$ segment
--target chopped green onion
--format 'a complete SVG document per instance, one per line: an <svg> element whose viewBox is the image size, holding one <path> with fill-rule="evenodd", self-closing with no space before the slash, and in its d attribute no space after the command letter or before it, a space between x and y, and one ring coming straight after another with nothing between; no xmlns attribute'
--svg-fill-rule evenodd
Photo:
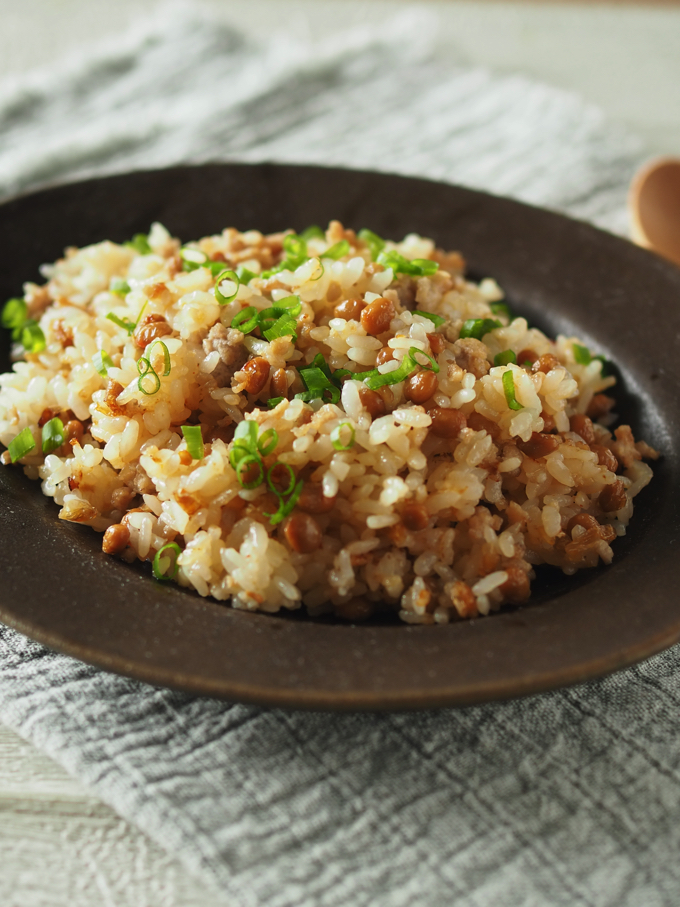
<svg viewBox="0 0 680 907"><path fill-rule="evenodd" d="M156 340L151 346L147 354L148 358L152 349L158 344L160 344L162 348L164 357L164 370L161 376L165 377L169 375L171 371L171 362L169 350L164 342L160 340Z"/></svg>
<svg viewBox="0 0 680 907"><path fill-rule="evenodd" d="M246 285L254 278L258 276L255 272L253 272L241 265L237 267L236 272L240 282L242 285Z"/></svg>
<svg viewBox="0 0 680 907"><path fill-rule="evenodd" d="M318 354L310 366L299 369L299 373L307 389L306 391L295 395L295 399L300 399L307 403L315 399L323 399L328 394L331 403L337 404L340 399L340 390L332 379L330 369L324 359L322 354Z"/></svg>
<svg viewBox="0 0 680 907"><path fill-rule="evenodd" d="M438 373L440 369L433 357L416 347L411 347L404 357L400 366L396 369L383 375L376 369L363 373L354 374L354 380L365 380L366 387L372 390L378 389L379 387L396 384L406 379L419 365L423 368ZM428 360L428 364L424 365L416 359L418 355L423 356Z"/></svg>
<svg viewBox="0 0 680 907"><path fill-rule="evenodd" d="M303 480L299 480L296 485L295 479L295 475L291 467L287 464L278 461L267 471L267 484L269 488L277 497L279 501L279 507L276 513L272 515L268 514L272 525L278 525L284 518L290 514L298 500L303 486ZM289 476L289 481L285 490L281 491L275 485L272 477L274 470L280 467L285 468Z"/></svg>
<svg viewBox="0 0 680 907"><path fill-rule="evenodd" d="M201 429L200 425L184 425L180 427L186 443L187 449L193 459L201 460L204 456L204 446Z"/></svg>
<svg viewBox="0 0 680 907"><path fill-rule="evenodd" d="M272 276L282 271L287 268L287 263L285 260L280 263L272 268L261 272L259 276L263 279L267 280Z"/></svg>
<svg viewBox="0 0 680 907"><path fill-rule="evenodd" d="M239 290L240 282L236 273L232 270L224 270L216 276L215 291L215 296L220 305L224 305L228 304L234 300ZM222 288L224 280L230 283L235 287L233 293L223 293Z"/></svg>
<svg viewBox="0 0 680 907"><path fill-rule="evenodd" d="M341 240L322 253L321 254L321 258L329 258L334 260L338 260L348 254L350 249L349 241L345 240Z"/></svg>
<svg viewBox="0 0 680 907"><path fill-rule="evenodd" d="M57 417L54 417L44 424L42 428L42 450L44 454L48 454L62 445L65 440L65 432L62 420Z"/></svg>
<svg viewBox="0 0 680 907"><path fill-rule="evenodd" d="M438 263L428 259L412 259L411 264L412 268L417 268L419 276L430 276L437 272L439 268Z"/></svg>
<svg viewBox="0 0 680 907"><path fill-rule="evenodd" d="M182 261L182 267L183 271L190 272L204 266L208 266L209 259L207 254L201 250L186 246L181 248L179 254Z"/></svg>
<svg viewBox="0 0 680 907"><path fill-rule="evenodd" d="M292 468L289 464L277 461L268 470L266 479L268 487L277 495L281 497L287 496L292 493L294 488L296 479L295 474ZM272 476L275 470L278 470L282 468L288 473L288 484L283 490L279 490L274 483Z"/></svg>
<svg viewBox="0 0 680 907"><path fill-rule="evenodd" d="M377 261L386 268L391 268L395 274L402 273L413 276L430 276L438 270L439 266L437 263L428 259L415 259L410 261L396 251L383 251L379 255Z"/></svg>
<svg viewBox="0 0 680 907"><path fill-rule="evenodd" d="M585 346L576 343L572 343L572 348L575 362L582 365L588 365L592 360L592 356L589 349Z"/></svg>
<svg viewBox="0 0 680 907"><path fill-rule="evenodd" d="M275 397L267 399L267 404L269 408L273 409L282 401L287 398L280 396L279 397Z"/></svg>
<svg viewBox="0 0 680 907"><path fill-rule="evenodd" d="M24 299L16 298L11 298L4 305L0 319L3 327L12 330L12 336L13 340L19 340L22 329L27 320L27 304Z"/></svg>
<svg viewBox="0 0 680 907"><path fill-rule="evenodd" d="M126 296L130 291L130 287L127 281L123 278L113 276L110 281L109 291L122 297Z"/></svg>
<svg viewBox="0 0 680 907"><path fill-rule="evenodd" d="M253 306L248 306L240 311L232 320L230 327L240 330L242 333L247 334L253 331L259 325L259 314L257 309Z"/></svg>
<svg viewBox="0 0 680 907"><path fill-rule="evenodd" d="M304 230L299 236L306 242L312 239L318 239L325 240L325 234L323 230L319 226L315 225L311 225Z"/></svg>
<svg viewBox="0 0 680 907"><path fill-rule="evenodd" d="M502 326L498 320L485 318L483 319L469 319L465 321L461 329L460 335L460 339L468 338L472 338L480 340L486 334L493 330Z"/></svg>
<svg viewBox="0 0 680 907"><path fill-rule="evenodd" d="M254 452L255 452L258 432L258 424L254 420L244 419L238 425L235 431L234 438L234 443L239 444Z"/></svg>
<svg viewBox="0 0 680 907"><path fill-rule="evenodd" d="M313 259L317 262L318 266L319 273L315 276L311 276L309 279L313 282L320 280L323 276L325 272L325 268L323 264L319 258Z"/></svg>
<svg viewBox="0 0 680 907"><path fill-rule="evenodd" d="M330 435L331 442L334 448L339 451L349 450L355 444L355 430L350 422L344 422L334 428ZM343 443L341 436L343 429L349 429L350 433L350 437L348 443Z"/></svg>
<svg viewBox="0 0 680 907"><path fill-rule="evenodd" d="M8 447L12 463L15 463L32 450L35 446L35 440L30 428L26 427L11 441Z"/></svg>
<svg viewBox="0 0 680 907"><path fill-rule="evenodd" d="M46 340L43 332L39 325L34 321L29 319L24 325L21 331L21 342L27 353L37 353L45 349L46 345Z"/></svg>
<svg viewBox="0 0 680 907"><path fill-rule="evenodd" d="M272 453L277 447L279 438L276 429L270 428L260 435L257 441L257 448L260 454L264 457Z"/></svg>
<svg viewBox="0 0 680 907"><path fill-rule="evenodd" d="M506 350L497 354L494 358L494 366L504 366L510 364L510 363L515 364L517 363L516 355L513 350Z"/></svg>
<svg viewBox="0 0 680 907"><path fill-rule="evenodd" d="M245 453L237 462L235 469L238 482L244 489L249 490L256 488L264 481L264 469L262 461L257 454L249 453ZM243 476L248 474L252 465L257 466L258 472L256 478L250 481L245 481Z"/></svg>
<svg viewBox="0 0 680 907"><path fill-rule="evenodd" d="M283 521L293 510L300 496L304 483L301 478L297 483L294 489L285 503L280 498L280 506L278 511L270 519L271 525L277 525Z"/></svg>
<svg viewBox="0 0 680 907"><path fill-rule="evenodd" d="M300 264L308 258L307 246L306 241L303 237L293 233L284 236L282 243L285 252L289 263L297 262Z"/></svg>
<svg viewBox="0 0 680 907"><path fill-rule="evenodd" d="M204 264L203 267L207 268L211 273L213 277L216 277L219 273L225 269L225 261L213 260L208 259Z"/></svg>
<svg viewBox="0 0 680 907"><path fill-rule="evenodd" d="M156 552L152 562L152 571L155 578L160 581L170 580L175 578L179 569L178 558L182 552L180 546L174 542L168 542ZM172 552L174 559L170 553L163 557L165 552Z"/></svg>
<svg viewBox="0 0 680 907"><path fill-rule="evenodd" d="M358 238L364 242L368 247L373 261L377 259L380 253L383 249L386 241L369 229L361 229L358 234Z"/></svg>
<svg viewBox="0 0 680 907"><path fill-rule="evenodd" d="M289 312L285 312L272 325L269 329L261 331L263 335L269 342L279 337L287 336L291 336L295 342L297 335L295 330L296 326L296 322Z"/></svg>
<svg viewBox="0 0 680 907"><path fill-rule="evenodd" d="M138 388L140 392L147 396L151 396L155 394L160 390L161 384L160 378L154 369L149 359L141 356L137 363L137 368L139 375L138 384ZM144 379L148 377L152 382L152 390L147 390L144 386Z"/></svg>
<svg viewBox="0 0 680 907"><path fill-rule="evenodd" d="M446 318L435 314L419 310L413 310L413 314L418 315L427 319L431 320L437 328L446 322Z"/></svg>
<svg viewBox="0 0 680 907"><path fill-rule="evenodd" d="M510 308L508 304L504 302L494 302L490 304L490 308L493 313L497 315L504 315L510 323L513 319L513 317Z"/></svg>
<svg viewBox="0 0 680 907"><path fill-rule="evenodd" d="M341 368L337 370L332 374L331 379L336 386L340 388L342 387L342 384L345 379L355 377L353 372L347 369Z"/></svg>
<svg viewBox="0 0 680 907"><path fill-rule="evenodd" d="M516 400L515 392L514 377L512 369L508 369L502 376L502 384L507 404L510 409L515 410L519 410L523 408L523 405Z"/></svg>
<svg viewBox="0 0 680 907"><path fill-rule="evenodd" d="M285 310L290 316L296 317L300 314L302 305L299 297L295 295L290 295L275 302L272 308L277 315L283 314ZM263 314L271 310L264 310Z"/></svg>
<svg viewBox="0 0 680 907"><path fill-rule="evenodd" d="M103 377L107 377L109 368L113 367L114 363L109 354L102 350L98 350L92 358L93 364L98 373Z"/></svg>
<svg viewBox="0 0 680 907"><path fill-rule="evenodd" d="M134 331L136 327L136 323L134 323L128 319L122 319L117 316L113 313L107 313L106 318L125 330L130 334Z"/></svg>
<svg viewBox="0 0 680 907"><path fill-rule="evenodd" d="M141 255L146 255L152 252L148 239L148 235L141 233L139 233L134 235L131 241L125 241L124 246L135 250Z"/></svg>

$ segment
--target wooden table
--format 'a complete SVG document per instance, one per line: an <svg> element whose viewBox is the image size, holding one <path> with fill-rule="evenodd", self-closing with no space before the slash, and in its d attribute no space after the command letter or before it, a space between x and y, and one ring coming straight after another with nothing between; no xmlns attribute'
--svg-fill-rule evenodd
<svg viewBox="0 0 680 907"><path fill-rule="evenodd" d="M502 71L521 72L576 92L602 107L607 115L645 138L652 154L680 152L680 6L648 4L507 3L440 1L421 4L439 14L438 51L470 65L486 65ZM111 907L216 907L227 903L202 881L189 877L181 864L93 796L52 761L0 725L0 903L5 907L89 907L95 903ZM47 65L97 36L121 32L140 11L139 0L110 0L105 5L81 0L21 0L0 0L0 77L16 77L36 65ZM329 29L364 22L379 23L404 5L394 0L233 0L228 4L205 0L220 16L255 34L264 20L271 27L300 27L313 37Z"/></svg>

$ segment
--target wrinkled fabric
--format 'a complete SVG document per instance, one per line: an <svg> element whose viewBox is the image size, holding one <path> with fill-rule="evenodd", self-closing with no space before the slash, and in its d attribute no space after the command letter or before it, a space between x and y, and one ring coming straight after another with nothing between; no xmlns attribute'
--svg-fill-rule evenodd
<svg viewBox="0 0 680 907"><path fill-rule="evenodd" d="M680 904L680 718L680 656L677 648L602 681L513 702L412 714L345 715L300 713L231 704L153 688L56 654L6 628L0 628L0 719L64 766L113 808L218 886L232 907L442 907L649 906ZM579 99L516 74L503 76L430 57L427 35L432 26L410 12L375 35L360 29L315 46L281 35L255 44L218 22L180 8L48 72L0 85L0 193L4 196L73 177L208 160L306 162L371 168L465 184L561 210L623 234L627 183L644 150Z"/></svg>

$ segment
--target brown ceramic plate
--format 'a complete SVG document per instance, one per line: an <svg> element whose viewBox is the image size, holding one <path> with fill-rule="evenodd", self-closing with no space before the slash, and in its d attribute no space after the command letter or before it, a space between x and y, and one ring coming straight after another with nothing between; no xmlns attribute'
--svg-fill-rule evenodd
<svg viewBox="0 0 680 907"><path fill-rule="evenodd" d="M130 566L101 554L101 537L87 528L57 520L57 507L18 469L0 469L1 532L3 559L0 620L55 649L104 668L156 684L238 701L328 709L389 709L459 705L527 694L582 681L627 666L675 643L680 637L680 599L675 588L680 556L680 271L630 244L577 222L504 199L427 181L351 171L283 166L212 165L116 176L43 191L0 205L0 299L19 294L24 279L39 279L38 265L59 257L65 245L81 245L107 238L121 241L158 219L182 239L195 238L230 225L267 231L325 223L333 217L396 239L413 230L434 238L443 248L463 250L473 276L493 275L505 289L515 310L549 333L577 333L619 366L618 410L640 436L662 451L652 484L640 495L628 535L616 543L614 564L569 578L549 569L539 576L532 601L525 607L478 620L441 627L357 626L239 612L176 587L155 583L147 565ZM8 338L3 335L0 368L6 371Z"/></svg>

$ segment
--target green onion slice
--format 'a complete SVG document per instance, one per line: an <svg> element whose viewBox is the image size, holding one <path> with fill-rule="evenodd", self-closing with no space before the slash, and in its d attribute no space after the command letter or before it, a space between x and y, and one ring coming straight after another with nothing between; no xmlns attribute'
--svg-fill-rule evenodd
<svg viewBox="0 0 680 907"><path fill-rule="evenodd" d="M279 337L289 336L293 337L293 341L297 340L296 327L296 322L289 312L285 312L267 329L262 330L263 335L269 342ZM268 309L264 312L272 311ZM265 314L262 312L261 317Z"/></svg>
<svg viewBox="0 0 680 907"><path fill-rule="evenodd" d="M494 329L502 327L501 323L497 319L469 319L465 321L461 329L460 335L460 339L468 338L472 338L480 340L486 334Z"/></svg>
<svg viewBox="0 0 680 907"><path fill-rule="evenodd" d="M430 276L438 270L439 266L437 263L428 259L415 259L410 261L396 251L383 251L378 256L377 261L386 268L391 268L394 273L403 273L412 276Z"/></svg>
<svg viewBox="0 0 680 907"><path fill-rule="evenodd" d="M137 362L137 368L139 375L138 384L138 388L140 392L147 396L151 396L155 394L160 390L161 382L159 377L148 358L142 356ZM148 377L152 381L152 390L147 390L144 385L144 379Z"/></svg>
<svg viewBox="0 0 680 907"><path fill-rule="evenodd" d="M271 525L277 525L283 521L293 510L300 496L304 483L300 478L288 499L285 503L281 499L279 510L270 519Z"/></svg>
<svg viewBox="0 0 680 907"><path fill-rule="evenodd" d="M11 441L8 447L12 463L15 463L32 450L35 446L35 440L30 428L26 427Z"/></svg>
<svg viewBox="0 0 680 907"><path fill-rule="evenodd" d="M311 225L304 230L299 236L306 242L312 239L319 239L323 240L326 238L323 229L316 225Z"/></svg>
<svg viewBox="0 0 680 907"><path fill-rule="evenodd" d="M103 377L107 377L108 373L108 369L114 366L114 363L109 354L102 350L98 350L92 358L93 364L98 373Z"/></svg>
<svg viewBox="0 0 680 907"><path fill-rule="evenodd" d="M155 578L160 581L167 581L175 578L179 570L178 557L182 552L180 546L174 542L168 542L156 552L152 562L152 571Z"/></svg>
<svg viewBox="0 0 680 907"><path fill-rule="evenodd" d="M257 441L257 448L260 454L264 457L272 453L277 447L279 438L276 429L270 428L260 435Z"/></svg>
<svg viewBox="0 0 680 907"><path fill-rule="evenodd" d="M153 253L148 240L148 235L142 233L138 233L133 236L132 240L124 242L124 246L135 250L139 255L145 255Z"/></svg>
<svg viewBox="0 0 680 907"><path fill-rule="evenodd" d="M504 366L511 363L516 365L517 361L516 355L513 350L506 350L497 354L494 358L494 366Z"/></svg>
<svg viewBox="0 0 680 907"><path fill-rule="evenodd" d="M234 444L239 444L254 452L256 448L258 429L258 424L254 420L244 419L238 425L235 431L234 440Z"/></svg>
<svg viewBox="0 0 680 907"><path fill-rule="evenodd" d="M150 356L150 353L156 345L160 344L161 345L164 357L164 370L161 376L165 377L169 375L171 371L171 361L169 351L165 343L160 340L156 340L149 349L147 356Z"/></svg>
<svg viewBox="0 0 680 907"><path fill-rule="evenodd" d="M273 409L281 402L286 398L282 396L275 397L267 399L267 404L269 408Z"/></svg>
<svg viewBox="0 0 680 907"><path fill-rule="evenodd" d="M204 446L201 429L200 425L184 425L180 427L186 443L187 449L193 459L201 460L204 456Z"/></svg>
<svg viewBox="0 0 680 907"><path fill-rule="evenodd" d="M22 329L27 320L27 304L24 299L18 298L12 298L7 301L4 306L0 318L0 322L4 328L11 330L13 340L19 340Z"/></svg>
<svg viewBox="0 0 680 907"><path fill-rule="evenodd" d="M317 354L311 365L299 369L299 373L307 389L306 391L295 395L295 399L300 399L307 403L315 399L323 399L329 397L331 403L337 404L340 399L340 390L334 381L329 367L322 354Z"/></svg>
<svg viewBox="0 0 680 907"><path fill-rule="evenodd" d="M186 246L181 248L179 254L182 261L182 270L190 272L204 266L208 266L209 259L206 253L198 249Z"/></svg>
<svg viewBox="0 0 680 907"><path fill-rule="evenodd" d="M122 297L126 296L130 291L129 283L123 278L113 276L110 281L109 291Z"/></svg>
<svg viewBox="0 0 680 907"><path fill-rule="evenodd" d="M220 305L226 305L234 300L239 290L240 282L238 275L232 270L227 269L220 272L216 277L215 290L215 296ZM222 288L225 281L231 283L234 287L234 291L230 294L222 292Z"/></svg>
<svg viewBox="0 0 680 907"><path fill-rule="evenodd" d="M376 261L380 253L384 248L386 242L382 238L370 230L365 228L360 230L357 236L361 240L368 246L372 260Z"/></svg>
<svg viewBox="0 0 680 907"><path fill-rule="evenodd" d="M244 334L251 333L259 325L259 314L257 309L253 306L248 306L235 315L231 323L230 327L240 330Z"/></svg>
<svg viewBox="0 0 680 907"><path fill-rule="evenodd" d="M348 254L350 249L349 241L345 240L341 240L322 253L321 254L321 258L325 258L334 260L338 260Z"/></svg>
<svg viewBox="0 0 680 907"><path fill-rule="evenodd" d="M515 392L514 377L512 369L508 369L502 376L502 383L505 396L508 407L513 410L518 410L523 409L523 405L516 400Z"/></svg>
<svg viewBox="0 0 680 907"><path fill-rule="evenodd" d="M257 277L258 275L250 270L241 265L237 267L236 272L240 282L243 285L247 285L252 279Z"/></svg>
<svg viewBox="0 0 680 907"><path fill-rule="evenodd" d="M432 321L437 328L446 322L446 318L435 314L419 310L413 310L413 314L426 318Z"/></svg>
<svg viewBox="0 0 680 907"><path fill-rule="evenodd" d="M261 459L258 455L250 453L245 453L238 461L235 469L238 482L244 489L249 490L256 488L264 481L264 467ZM245 478L254 464L257 468L257 473L256 478L250 481L245 481Z"/></svg>
<svg viewBox="0 0 680 907"><path fill-rule="evenodd" d="M267 471L267 484L269 488L277 497L279 501L279 508L275 514L267 514L272 525L277 525L290 514L298 500L304 483L303 480L299 480L296 485L295 475L291 467L287 464L278 461ZM273 478L274 469L284 468L288 474L288 485L283 491L279 490L274 483Z"/></svg>
<svg viewBox="0 0 680 907"><path fill-rule="evenodd" d="M270 490L280 497L286 497L292 493L294 489L296 479L294 471L290 465L277 460L267 471L267 484ZM286 470L288 483L281 491L276 485L273 478L274 471L281 471L281 469Z"/></svg>
<svg viewBox="0 0 680 907"><path fill-rule="evenodd" d="M107 313L106 318L125 330L130 334L135 330L137 324L127 319L122 319L117 316L113 313Z"/></svg>
<svg viewBox="0 0 680 907"><path fill-rule="evenodd" d="M439 374L440 369L433 357L416 347L411 347L404 357L400 366L396 369L383 375L376 369L363 373L357 373L353 375L354 380L363 380L369 389L374 390L382 386L393 385L404 380L419 366ZM418 360L419 355L429 361L425 364Z"/></svg>
<svg viewBox="0 0 680 907"><path fill-rule="evenodd" d="M495 302L490 304L490 308L493 313L497 315L504 315L510 323L513 319L513 317L510 308L508 304L504 302Z"/></svg>
<svg viewBox="0 0 680 907"><path fill-rule="evenodd" d="M295 262L303 263L308 257L307 246L305 238L294 233L284 236L282 243L285 252L290 263Z"/></svg>
<svg viewBox="0 0 680 907"><path fill-rule="evenodd" d="M355 440L355 430L350 422L344 422L334 428L330 435L331 442L334 448L339 451L346 451L353 447ZM342 440L342 434L344 429L348 429L350 433L349 441L345 444Z"/></svg>
<svg viewBox="0 0 680 907"><path fill-rule="evenodd" d="M334 373L332 374L331 379L337 387L341 388L343 383L345 379L355 377L354 373L347 369L342 368L340 369L336 369Z"/></svg>
<svg viewBox="0 0 680 907"><path fill-rule="evenodd" d="M44 424L42 428L42 450L44 454L48 454L62 445L65 440L65 432L62 420L57 417L54 417Z"/></svg>
<svg viewBox="0 0 680 907"><path fill-rule="evenodd" d="M35 321L28 319L21 330L21 343L24 347L27 353L38 353L46 348L46 340L43 332L39 325Z"/></svg>
<svg viewBox="0 0 680 907"><path fill-rule="evenodd" d="M577 343L573 343L572 348L575 362L582 365L588 365L592 360L592 356L589 349L587 347Z"/></svg>

